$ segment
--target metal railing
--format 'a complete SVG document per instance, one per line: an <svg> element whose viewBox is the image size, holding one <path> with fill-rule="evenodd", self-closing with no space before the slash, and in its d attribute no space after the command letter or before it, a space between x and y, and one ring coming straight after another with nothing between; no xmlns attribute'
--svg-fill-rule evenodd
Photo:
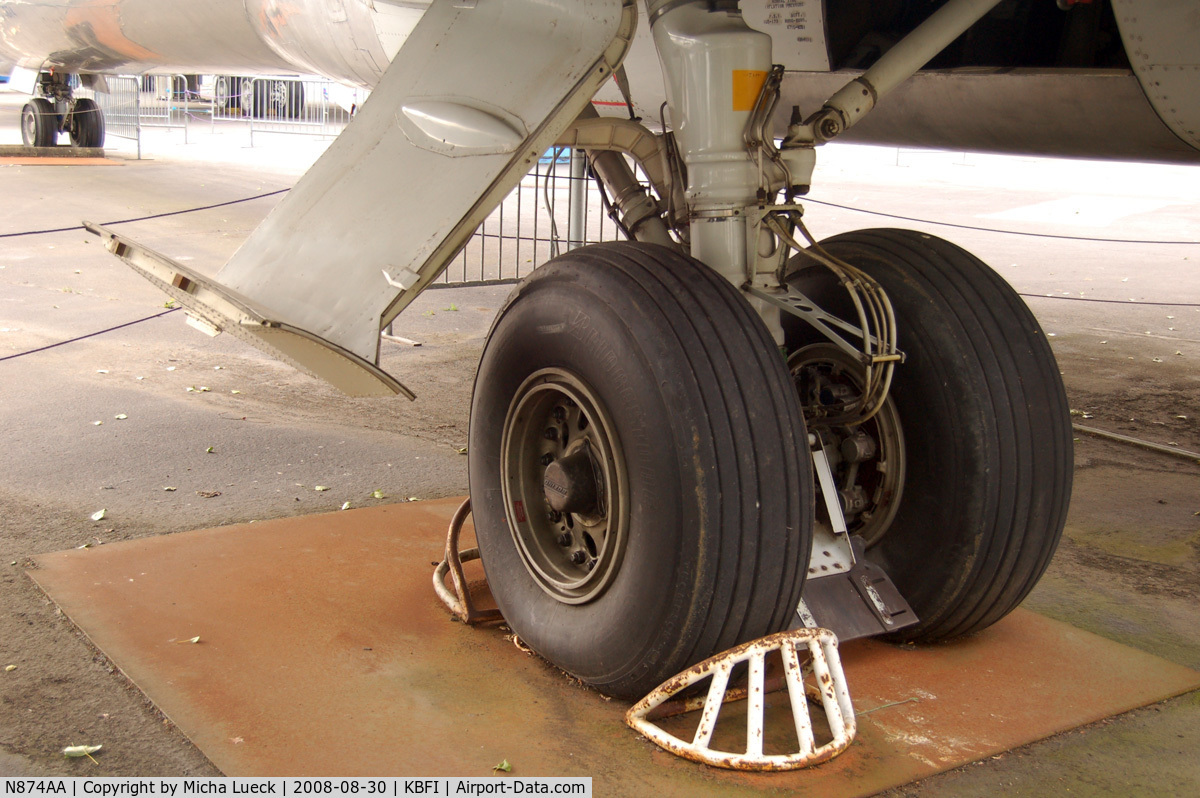
<svg viewBox="0 0 1200 798"><path fill-rule="evenodd" d="M196 92L189 84L196 81L182 75L141 75L137 76L111 76L106 79L107 91L97 92L85 89L76 89L77 96L88 96L95 99L104 115L106 135L132 140L137 143L137 158L142 156L142 131L147 128L182 129L187 144L190 107Z"/></svg>
<svg viewBox="0 0 1200 798"><path fill-rule="evenodd" d="M141 158L140 143L140 103L139 78L135 76L113 76L106 79L108 91L95 93L84 90L75 90L78 96L91 95L103 111L106 135L133 140L139 142L138 158Z"/></svg>
<svg viewBox="0 0 1200 798"><path fill-rule="evenodd" d="M625 239L616 223L607 215L604 198L586 171L585 159L577 152L558 150L547 154L484 222L431 287L497 284L518 281L539 265L564 252L582 245Z"/></svg>
<svg viewBox="0 0 1200 798"><path fill-rule="evenodd" d="M255 136L266 133L329 138L335 138L349 122L357 105L365 98L367 92L346 87L325 79L281 76L275 77L223 76L214 76L200 95L210 116L212 129L216 130L218 125L239 124L247 129L251 146L255 146Z"/></svg>
<svg viewBox="0 0 1200 798"><path fill-rule="evenodd" d="M140 77L139 106L140 124L142 128L182 129L184 134L184 143L188 143L188 127L191 114L191 107L198 95L198 76L175 75L145 75Z"/></svg>

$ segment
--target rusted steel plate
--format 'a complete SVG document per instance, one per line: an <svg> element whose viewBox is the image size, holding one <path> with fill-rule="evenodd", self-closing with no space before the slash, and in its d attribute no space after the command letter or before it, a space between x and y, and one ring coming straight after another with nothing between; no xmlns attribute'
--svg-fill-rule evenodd
<svg viewBox="0 0 1200 798"><path fill-rule="evenodd" d="M389 506L177 534L43 556L30 574L73 620L221 770L231 775L487 775L502 758L513 764L513 775L590 775L601 795L752 795L763 789L810 795L867 795L1200 686L1199 673L1022 610L973 639L926 648L896 647L870 641L848 644L841 653L860 724L858 738L844 755L815 769L786 774L724 773L679 760L633 734L621 721L627 704L607 701L518 649L496 628L472 629L451 620L430 586L433 563L441 559L448 522L460 498ZM793 722L786 707L768 718L767 738Z"/></svg>

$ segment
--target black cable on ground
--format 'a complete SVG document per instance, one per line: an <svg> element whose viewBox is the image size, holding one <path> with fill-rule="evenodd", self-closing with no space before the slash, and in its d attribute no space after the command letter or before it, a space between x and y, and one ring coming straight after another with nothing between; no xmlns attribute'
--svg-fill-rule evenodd
<svg viewBox="0 0 1200 798"><path fill-rule="evenodd" d="M1111 299L1106 299L1079 297L1024 293L1018 294L1023 297L1098 303L1113 304L1132 306L1155 306L1200 308L1200 303L1178 303L1164 302L1126 301Z"/></svg>
<svg viewBox="0 0 1200 798"><path fill-rule="evenodd" d="M803 202L816 204L864 214L890 218L910 222L942 226L973 231L1040 238L1103 243L1162 245L1200 245L1200 241L1186 241L1095 238L1054 234L1027 232L934 221L901 215L863 209L805 197Z"/></svg>
<svg viewBox="0 0 1200 798"><path fill-rule="evenodd" d="M263 194L187 209L101 223L103 227L108 226L152 220L210 210L279 195L290 191L290 189L283 189ZM76 226L21 232L0 234L0 239L20 237L54 233L67 232L86 229L81 225Z"/></svg>
<svg viewBox="0 0 1200 798"><path fill-rule="evenodd" d="M87 334L16 354L0 357L1 362L41 352L61 346L94 337L161 317L177 311L181 308L173 308L163 312Z"/></svg>

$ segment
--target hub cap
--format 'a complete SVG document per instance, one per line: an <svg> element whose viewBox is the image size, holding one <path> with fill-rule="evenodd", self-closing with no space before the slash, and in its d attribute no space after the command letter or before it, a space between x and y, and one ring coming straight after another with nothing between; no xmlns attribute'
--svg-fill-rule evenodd
<svg viewBox="0 0 1200 798"><path fill-rule="evenodd" d="M507 413L501 447L502 486L509 526L523 563L538 586L564 604L582 604L597 598L617 574L626 544L628 521L628 481L622 452L612 422L598 396L583 381L563 369L550 368L532 374L517 391Z"/></svg>

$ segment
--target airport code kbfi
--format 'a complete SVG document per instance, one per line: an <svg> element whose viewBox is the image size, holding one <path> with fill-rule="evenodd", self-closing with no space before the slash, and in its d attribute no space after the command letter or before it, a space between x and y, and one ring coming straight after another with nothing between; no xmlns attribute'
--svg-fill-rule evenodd
<svg viewBox="0 0 1200 798"><path fill-rule="evenodd" d="M244 778L162 779L132 777L106 778L56 778L4 779L3 795L42 798L61 796L72 798L140 798L151 795L166 798L208 795L282 796L410 796L570 795L591 798L591 778L425 778L341 779Z"/></svg>

